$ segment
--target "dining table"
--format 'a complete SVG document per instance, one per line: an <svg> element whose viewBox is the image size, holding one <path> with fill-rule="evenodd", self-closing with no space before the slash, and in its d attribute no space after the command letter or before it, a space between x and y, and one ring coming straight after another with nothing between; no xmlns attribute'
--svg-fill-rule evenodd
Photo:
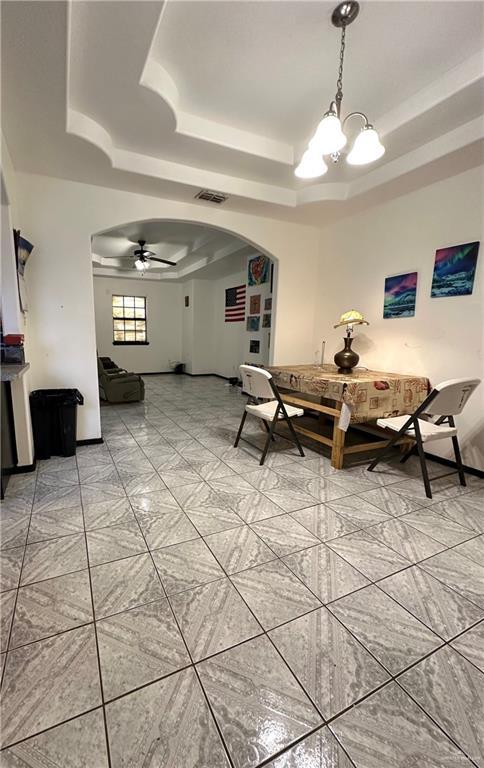
<svg viewBox="0 0 484 768"><path fill-rule="evenodd" d="M356 368L349 374L339 372L337 366L330 364L316 365L294 365L272 366L267 368L280 392L283 402L320 414L322 419L333 419L332 431L328 435L294 421L294 428L299 432L331 448L331 464L336 469L342 469L345 456L384 448L389 442L384 433L376 424L378 419L410 414L425 400L430 389L429 379L424 376L368 370L364 368ZM353 425L360 425L366 433L363 440L346 442L347 431ZM403 436L400 443L407 447L413 440ZM369 431L373 440L367 439Z"/></svg>

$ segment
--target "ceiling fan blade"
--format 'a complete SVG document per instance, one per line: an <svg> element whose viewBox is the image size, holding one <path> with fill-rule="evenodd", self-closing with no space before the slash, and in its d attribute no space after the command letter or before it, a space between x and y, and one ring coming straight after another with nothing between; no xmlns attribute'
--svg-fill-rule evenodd
<svg viewBox="0 0 484 768"><path fill-rule="evenodd" d="M152 252L146 249L138 249L134 251L133 255L136 256L151 256L149 257L156 255Z"/></svg>
<svg viewBox="0 0 484 768"><path fill-rule="evenodd" d="M152 256L151 258L150 256L150 261L155 261L173 266L176 266L176 262L174 262L156 257Z"/></svg>

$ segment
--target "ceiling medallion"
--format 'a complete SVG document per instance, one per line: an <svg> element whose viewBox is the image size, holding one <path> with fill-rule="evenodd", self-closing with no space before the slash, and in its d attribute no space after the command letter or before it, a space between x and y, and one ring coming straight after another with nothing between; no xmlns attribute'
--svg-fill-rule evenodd
<svg viewBox="0 0 484 768"><path fill-rule="evenodd" d="M311 179L324 175L328 169L323 156L328 154L334 163L338 162L341 156L341 151L347 143L347 138L343 130L349 118L358 117L363 121L363 125L346 159L350 165L364 165L372 162L383 156L385 149L381 143L378 134L364 113L356 111L348 114L341 123L341 105L343 97L343 70L346 39L346 28L357 18L359 11L359 4L354 0L350 0L339 4L332 13L332 22L334 26L341 29L341 42L336 95L320 122L299 164L295 170L295 175L300 178Z"/></svg>

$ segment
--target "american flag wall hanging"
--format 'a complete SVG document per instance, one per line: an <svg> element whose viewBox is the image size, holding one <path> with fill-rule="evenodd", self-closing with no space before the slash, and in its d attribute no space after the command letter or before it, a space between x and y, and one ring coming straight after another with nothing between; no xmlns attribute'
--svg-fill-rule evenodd
<svg viewBox="0 0 484 768"><path fill-rule="evenodd" d="M237 287L226 289L225 294L225 322L243 322L245 318L246 288L245 284Z"/></svg>

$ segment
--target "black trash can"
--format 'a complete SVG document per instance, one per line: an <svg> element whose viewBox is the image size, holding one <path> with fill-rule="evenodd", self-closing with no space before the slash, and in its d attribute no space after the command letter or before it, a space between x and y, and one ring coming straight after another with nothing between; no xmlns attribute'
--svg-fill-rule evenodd
<svg viewBox="0 0 484 768"><path fill-rule="evenodd" d="M30 396L30 403L35 452L36 459L49 459L52 455L63 456L71 456L76 454L77 405L83 405L84 401L82 394L76 389L44 389L33 391Z"/></svg>

